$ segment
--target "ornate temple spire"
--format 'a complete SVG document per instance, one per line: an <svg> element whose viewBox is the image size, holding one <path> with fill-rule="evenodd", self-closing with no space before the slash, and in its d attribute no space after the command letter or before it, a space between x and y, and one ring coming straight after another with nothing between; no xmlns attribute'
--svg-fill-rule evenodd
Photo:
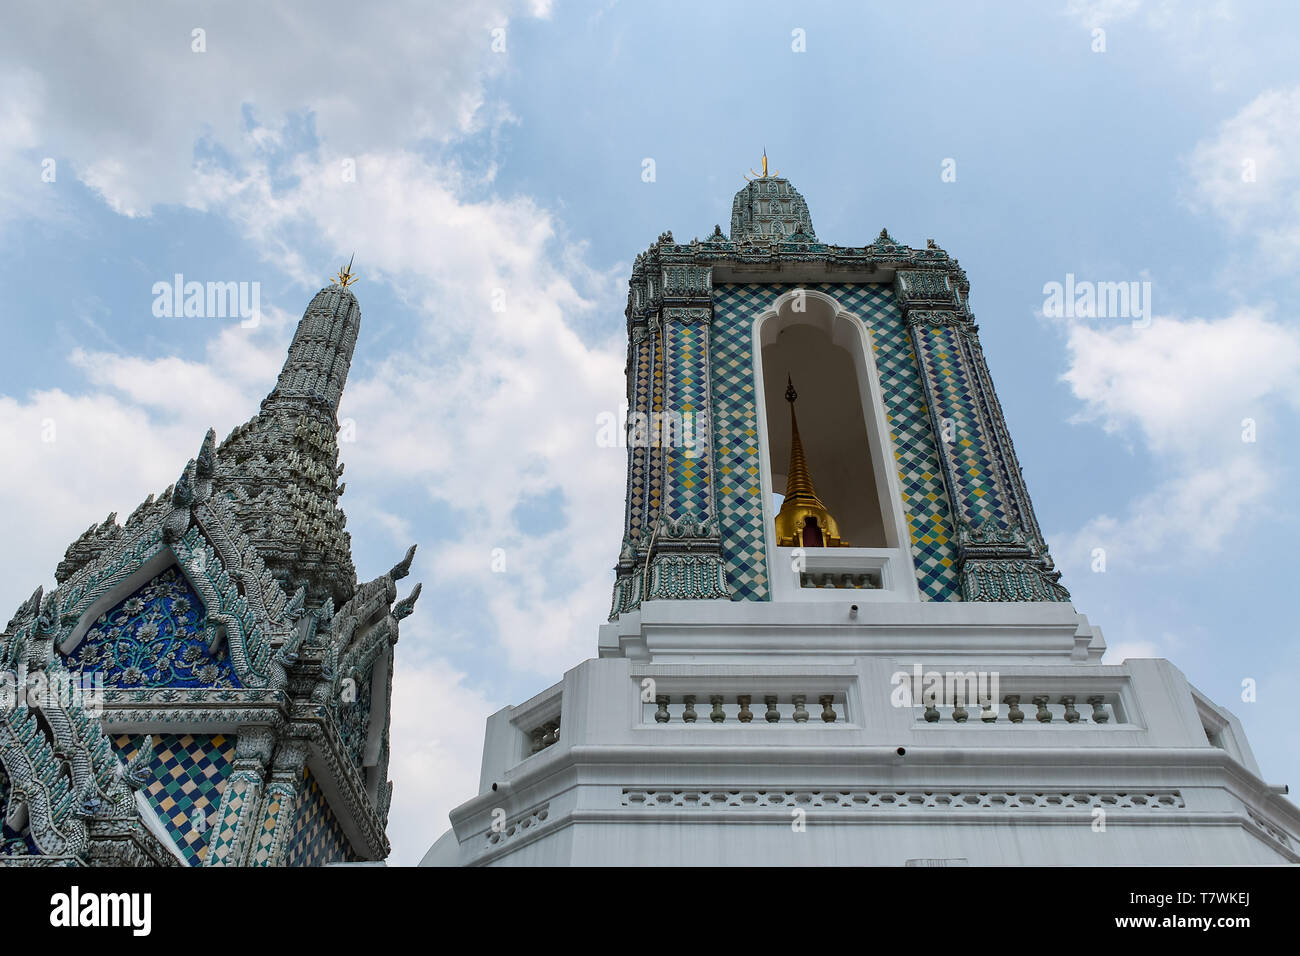
<svg viewBox="0 0 1300 956"><path fill-rule="evenodd" d="M754 178L747 177L747 185L736 194L733 203L730 240L753 239L778 239L799 236L811 241L817 241L806 201L787 179L780 176L779 170L769 175L766 154L764 149L761 172L750 171Z"/></svg>
<svg viewBox="0 0 1300 956"><path fill-rule="evenodd" d="M299 324L276 386L267 397L267 402L292 402L305 405L315 404L332 415L336 413L348 372L360 325L360 310L356 298L345 286L354 279L349 270L341 270L336 282L318 292L307 308Z"/></svg>
<svg viewBox="0 0 1300 956"><path fill-rule="evenodd" d="M791 421L791 449L786 488L782 506L775 521L779 547L848 547L849 543L840 539L837 523L817 495L807 464L799 432L794 404L798 396L789 377L785 398L790 403Z"/></svg>
<svg viewBox="0 0 1300 956"><path fill-rule="evenodd" d="M357 584L344 512L337 505L341 494L337 413L360 327L360 306L348 286L355 280L350 263L308 305L297 328L276 385L266 397L257 416L231 433L219 449L214 484L237 500L241 530L249 536L268 567L289 593L306 586L308 604L319 605L329 598L339 607L352 597Z"/></svg>

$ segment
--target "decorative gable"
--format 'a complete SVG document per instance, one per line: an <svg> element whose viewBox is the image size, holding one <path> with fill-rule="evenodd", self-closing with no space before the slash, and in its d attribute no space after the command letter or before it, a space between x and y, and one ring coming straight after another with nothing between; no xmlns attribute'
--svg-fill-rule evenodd
<svg viewBox="0 0 1300 956"><path fill-rule="evenodd" d="M140 687L229 688L242 686L223 641L210 647L204 632L205 610L200 598L178 567L173 564L95 620L83 639L66 658L67 667L74 672L94 671L101 675L105 686L128 688Z"/></svg>

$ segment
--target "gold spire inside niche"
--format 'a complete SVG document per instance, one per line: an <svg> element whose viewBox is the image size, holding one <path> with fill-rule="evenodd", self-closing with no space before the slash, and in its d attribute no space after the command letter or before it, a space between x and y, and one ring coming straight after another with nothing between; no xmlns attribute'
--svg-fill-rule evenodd
<svg viewBox="0 0 1300 956"><path fill-rule="evenodd" d="M836 521L818 497L808 468L799 433L794 404L798 396L789 377L785 396L791 408L791 450L786 489L781 508L775 520L779 547L849 547L850 543L841 539Z"/></svg>

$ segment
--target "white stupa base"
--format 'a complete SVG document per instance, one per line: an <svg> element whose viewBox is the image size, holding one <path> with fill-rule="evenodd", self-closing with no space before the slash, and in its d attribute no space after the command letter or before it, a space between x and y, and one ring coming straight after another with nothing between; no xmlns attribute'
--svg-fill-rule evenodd
<svg viewBox="0 0 1300 956"><path fill-rule="evenodd" d="M1237 718L1204 697L1168 660L1137 660L1102 666L1102 634L1067 605L880 604L850 619L847 604L750 606L740 602L654 602L602 630L600 659L585 661L537 697L489 718L479 795L451 812L452 829L426 854L425 865L1108 865L1275 864L1300 862L1300 809L1262 779ZM930 712L920 701L936 679L945 686Z"/></svg>
<svg viewBox="0 0 1300 956"><path fill-rule="evenodd" d="M589 660L567 673L563 682L521 706L506 709L490 718L480 795L451 813L453 828L426 856L425 865L1048 865L1271 864L1299 862L1300 810L1260 779L1236 718L1205 700L1167 660L1131 660L1122 665L1012 666L999 671L1002 697L1019 690L1025 719L1013 724L1003 703L995 723L983 723L976 707L962 724L943 706L938 722L926 722L923 708L891 706L891 676L903 667L884 657L836 665L639 664L623 659ZM562 713L559 740L531 755L531 731ZM656 722L657 704L640 700L646 678L671 700L668 723ZM808 722L793 721L793 696L811 697ZM1107 723L1095 723L1087 697L1102 697ZM1047 696L1051 723L1039 722L1033 696ZM682 722L685 695L696 697L697 722ZM1066 722L1062 696L1075 697L1079 722ZM752 721L740 724L738 696L750 696ZM837 721L822 722L820 696L829 696ZM778 722L767 722L765 696L776 697ZM721 696L722 723L710 720L713 696Z"/></svg>

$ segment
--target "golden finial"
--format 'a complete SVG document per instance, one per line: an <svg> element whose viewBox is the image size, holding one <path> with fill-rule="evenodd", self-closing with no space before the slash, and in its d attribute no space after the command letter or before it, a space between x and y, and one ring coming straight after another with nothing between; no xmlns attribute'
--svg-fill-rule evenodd
<svg viewBox="0 0 1300 956"><path fill-rule="evenodd" d="M762 157L762 170L761 174L756 172L751 168L748 172L756 179L764 179L769 178L768 163L765 147L764 146ZM779 177L780 171L776 170L770 175ZM745 176L746 181L750 181L749 175Z"/></svg>
<svg viewBox="0 0 1300 956"><path fill-rule="evenodd" d="M355 254L353 254L349 261L348 265L339 271L334 278L336 283L341 287L345 289L352 283L356 281L358 277L352 274L351 270Z"/></svg>

